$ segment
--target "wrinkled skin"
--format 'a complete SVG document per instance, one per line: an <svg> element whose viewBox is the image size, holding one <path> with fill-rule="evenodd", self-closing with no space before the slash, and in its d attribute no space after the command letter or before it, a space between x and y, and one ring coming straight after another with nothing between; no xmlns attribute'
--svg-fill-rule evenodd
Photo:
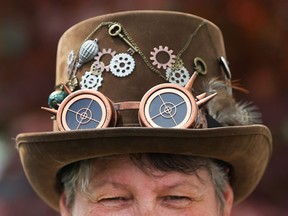
<svg viewBox="0 0 288 216"><path fill-rule="evenodd" d="M151 169L149 174L139 169L128 157L121 160L111 160L104 164L96 161L95 166L89 187L89 194L78 191L72 208L68 209L65 205L65 193L63 193L60 199L60 208L61 216L144 216L174 216L178 215L185 216L230 216L233 203L233 193L231 188L228 184L225 194L225 205L221 212L220 207L217 201L213 184L207 171L202 170L198 170L196 175L189 175L177 172L165 172Z"/></svg>

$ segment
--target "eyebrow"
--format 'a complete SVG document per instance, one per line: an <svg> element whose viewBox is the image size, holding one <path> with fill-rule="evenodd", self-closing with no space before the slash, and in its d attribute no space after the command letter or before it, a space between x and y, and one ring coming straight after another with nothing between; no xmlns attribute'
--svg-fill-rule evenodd
<svg viewBox="0 0 288 216"><path fill-rule="evenodd" d="M186 180L181 180L183 181L178 181L168 185L167 184L166 185L164 180L162 185L161 183L161 190L170 190L181 187L186 187L188 186L193 188L197 190L200 190L199 186L196 185ZM106 186L112 186L115 188L126 189L132 186L128 184L124 182L124 183L113 180L109 181L102 181L95 183L92 184L92 187L98 188L102 188Z"/></svg>
<svg viewBox="0 0 288 216"><path fill-rule="evenodd" d="M111 185L116 188L126 188L130 186L126 183L117 182L113 180L111 181L101 181L96 183L92 183L92 186L98 188L99 188Z"/></svg>
<svg viewBox="0 0 288 216"><path fill-rule="evenodd" d="M184 181L178 181L173 183L169 185L163 184L162 188L165 189L170 189L168 190L175 189L176 189L180 187L188 187L186 186L194 188L197 190L200 190L199 186L198 186L195 184L186 180L182 180Z"/></svg>

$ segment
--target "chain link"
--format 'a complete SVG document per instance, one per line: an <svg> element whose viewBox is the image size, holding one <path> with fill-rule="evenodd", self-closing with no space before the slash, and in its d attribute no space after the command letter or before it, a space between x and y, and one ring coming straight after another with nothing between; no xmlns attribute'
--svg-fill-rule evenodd
<svg viewBox="0 0 288 216"><path fill-rule="evenodd" d="M83 43L88 40L92 38L92 36L98 32L101 28L105 26L109 28L114 25L118 25L121 28L117 34L116 32L113 36L117 35L127 43L130 47L131 48L140 55L143 60L150 70L154 72L166 81L167 81L167 79L160 71L155 68L154 68L140 48L137 45L132 38L121 24L116 22L102 22L87 36L83 42ZM189 37L183 48L180 50L176 57L176 61L175 62L173 66L172 64L172 70L178 69L182 67L183 66L183 62L180 58L181 56L187 49L191 43L192 39L196 36L198 32L206 23L205 21L202 21L196 29ZM77 70L75 66L76 62L79 57L79 48L77 52L77 57L74 61L73 66L74 69L72 74L69 78L69 80L76 76ZM124 38L122 34L121 36L121 31L123 32L126 38Z"/></svg>
<svg viewBox="0 0 288 216"><path fill-rule="evenodd" d="M145 55L142 51L137 45L132 38L133 37L130 37L128 33L123 26L119 23L117 23L121 28L121 29L126 37L126 38L129 42L132 46L131 49L132 47L135 51L136 52L140 55L145 63L148 67L148 68L154 72L166 81L167 81L166 77L161 74L161 72L152 66ZM122 38L122 39L126 40L123 38Z"/></svg>
<svg viewBox="0 0 288 216"><path fill-rule="evenodd" d="M195 31L191 34L183 48L180 50L176 57L178 58L176 59L180 59L180 56L186 51L190 44L192 40L197 34L198 32L206 23L205 21L202 21L198 26Z"/></svg>

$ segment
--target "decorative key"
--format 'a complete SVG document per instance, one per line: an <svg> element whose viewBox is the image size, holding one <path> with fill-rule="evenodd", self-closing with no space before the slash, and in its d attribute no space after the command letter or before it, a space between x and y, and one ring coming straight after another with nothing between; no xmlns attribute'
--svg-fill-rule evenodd
<svg viewBox="0 0 288 216"><path fill-rule="evenodd" d="M134 52L140 53L139 52L138 48L133 45L121 32L122 32L122 28L121 25L120 25L116 23L116 24L111 25L109 28L109 35L113 37L118 36L134 50ZM131 49L129 49L130 54L131 53Z"/></svg>

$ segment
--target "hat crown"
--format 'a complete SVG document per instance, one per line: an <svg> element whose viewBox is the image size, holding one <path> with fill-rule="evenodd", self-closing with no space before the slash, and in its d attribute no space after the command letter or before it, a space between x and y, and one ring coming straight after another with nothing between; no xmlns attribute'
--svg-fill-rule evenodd
<svg viewBox="0 0 288 216"><path fill-rule="evenodd" d="M91 75L91 67L102 65L101 74L94 83L98 91L102 93L114 102L131 101L140 101L146 92L153 87L162 83L173 82L184 85L188 82L189 78L197 68L201 70L201 66L205 66L206 73L198 76L193 87L193 93L196 95L205 92L205 86L211 79L215 78L225 80L226 77L219 63L219 58L225 56L225 52L223 40L221 32L218 27L209 21L193 15L176 12L160 11L130 11L100 16L86 20L72 27L64 33L59 42L58 47L56 77L56 84L66 83L69 78L67 75L67 63L71 57L71 51L75 52L74 59L74 71L83 88L85 77L89 79ZM137 115L135 111L121 113L128 116L123 118L123 122L118 122L118 126L127 126L136 125ZM91 58L83 55L91 54L98 49L98 60L96 54ZM175 73L175 64L179 73ZM202 61L200 66L197 59ZM169 80L169 73L173 75ZM121 73L117 71L124 69ZM128 63L130 68L127 69Z"/></svg>

